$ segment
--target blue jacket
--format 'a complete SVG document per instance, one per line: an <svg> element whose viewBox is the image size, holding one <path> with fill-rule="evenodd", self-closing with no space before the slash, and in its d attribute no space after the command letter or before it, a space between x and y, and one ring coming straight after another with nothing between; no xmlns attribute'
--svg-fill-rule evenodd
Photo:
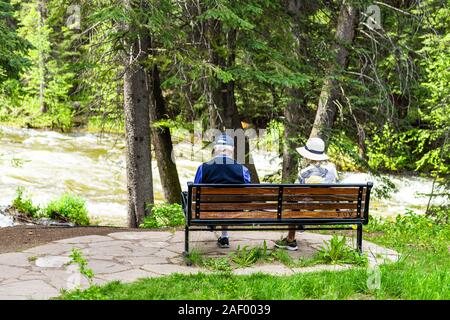
<svg viewBox="0 0 450 320"><path fill-rule="evenodd" d="M234 160L230 158L223 156L218 156L208 162L202 164L197 170L196 177L195 175L194 183L204 183L227 184L241 184L250 183L251 181L249 170L243 165L238 163Z"/></svg>

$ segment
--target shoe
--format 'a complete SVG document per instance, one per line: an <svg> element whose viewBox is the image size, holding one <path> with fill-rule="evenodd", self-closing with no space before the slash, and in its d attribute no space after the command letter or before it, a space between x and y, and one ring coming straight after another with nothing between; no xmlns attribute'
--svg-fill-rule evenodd
<svg viewBox="0 0 450 320"><path fill-rule="evenodd" d="M275 242L275 247L283 249L288 249L286 250L294 251L298 250L298 248L296 240L294 240L290 242L286 239L288 238L284 238Z"/></svg>
<svg viewBox="0 0 450 320"><path fill-rule="evenodd" d="M228 237L219 237L217 241L218 246L221 248L229 248L229 241Z"/></svg>

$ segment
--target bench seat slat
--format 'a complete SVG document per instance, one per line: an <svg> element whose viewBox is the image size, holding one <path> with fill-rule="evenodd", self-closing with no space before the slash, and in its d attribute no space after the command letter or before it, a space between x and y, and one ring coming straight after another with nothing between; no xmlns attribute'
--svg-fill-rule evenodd
<svg viewBox="0 0 450 320"><path fill-rule="evenodd" d="M217 202L243 202L266 201L277 201L278 197L278 194L270 195L207 195L201 194L200 199L202 203ZM294 195L284 194L282 199L289 201L353 201L357 201L357 194L353 195L338 195L334 194L330 195ZM195 201L195 194L193 194L192 200Z"/></svg>
<svg viewBox="0 0 450 320"><path fill-rule="evenodd" d="M239 210L237 211L247 210L270 209L277 210L278 202L262 202L240 203L204 203L200 202L200 212L205 211L218 211ZM305 203L283 203L283 209L299 209L306 210L329 209L352 209L356 210L357 203L338 203L340 202L316 203L307 202Z"/></svg>
<svg viewBox="0 0 450 320"><path fill-rule="evenodd" d="M336 187L324 188L316 187L318 188L306 187L288 187L290 188L285 188L284 193L286 195L332 195L336 194L343 195L341 194L357 195L359 190L358 188L346 187Z"/></svg>
<svg viewBox="0 0 450 320"><path fill-rule="evenodd" d="M278 195L278 188L269 188L271 187L263 188L265 187L257 188L239 188L229 187L225 188L217 187L216 188L212 187L202 187L200 191L201 194L214 195L238 195L255 194L259 194ZM193 188L193 194L197 193L196 192L196 188Z"/></svg>
<svg viewBox="0 0 450 320"><path fill-rule="evenodd" d="M207 195L201 194L200 198L202 203L217 202L244 202L265 201L277 201L278 197L278 194L268 195ZM195 195L194 195L192 200L195 201Z"/></svg>
<svg viewBox="0 0 450 320"><path fill-rule="evenodd" d="M305 201L303 202L312 201L357 201L358 199L357 194L350 194L352 195L344 194L332 194L328 195L324 194L318 195L301 195L283 194L283 199L286 201Z"/></svg>
<svg viewBox="0 0 450 320"><path fill-rule="evenodd" d="M208 211L204 211L200 213L200 219L234 219L238 218L243 219L277 219L277 212L263 211L252 211L222 212ZM356 211L283 211L282 218L286 219L293 218L353 218L357 217Z"/></svg>

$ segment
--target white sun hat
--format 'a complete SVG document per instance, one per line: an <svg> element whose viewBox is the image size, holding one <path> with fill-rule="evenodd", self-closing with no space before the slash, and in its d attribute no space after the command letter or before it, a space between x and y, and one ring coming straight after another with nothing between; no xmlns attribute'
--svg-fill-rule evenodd
<svg viewBox="0 0 450 320"><path fill-rule="evenodd" d="M329 158L325 153L325 145L324 141L320 138L311 138L307 140L306 146L298 148L295 150L298 152L304 157L311 160L321 161L324 160L328 160Z"/></svg>

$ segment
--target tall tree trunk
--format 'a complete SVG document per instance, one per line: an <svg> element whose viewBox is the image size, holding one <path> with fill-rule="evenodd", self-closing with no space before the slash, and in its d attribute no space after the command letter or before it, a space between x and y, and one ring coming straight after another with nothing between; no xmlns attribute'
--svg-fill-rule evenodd
<svg viewBox="0 0 450 320"><path fill-rule="evenodd" d="M181 203L181 188L176 164L172 158L172 153L173 147L171 138L170 129L166 127L156 127L152 126L152 140L155 152L160 177L165 199L169 203ZM161 85L158 67L154 64L151 71L151 89L150 118L151 124L167 118L167 112L164 98L162 94Z"/></svg>
<svg viewBox="0 0 450 320"><path fill-rule="evenodd" d="M124 58L124 65L125 69L124 78L124 100L125 124L127 151L126 155L127 177L128 201L128 223L129 227L137 227L142 223L145 216L149 215L151 211L149 205L153 204L153 194L152 175L150 141L150 128L149 113L150 93L147 74L143 64L147 57L150 46L150 39L144 32L140 32L140 35L130 40L126 40L125 49L127 53ZM128 29L130 37L139 32L133 25L124 27ZM127 9L131 8L130 2L125 0L125 5Z"/></svg>
<svg viewBox="0 0 450 320"><path fill-rule="evenodd" d="M294 89L289 90L289 95L293 99L284 110L285 124L283 152L282 175L282 183L294 183L298 175L299 155L295 149L301 146L298 141L298 134L300 131L302 109L306 107L306 100L303 96L301 89L294 88Z"/></svg>
<svg viewBox="0 0 450 320"><path fill-rule="evenodd" d="M46 75L47 72L46 67L46 53L44 48L42 48L42 43L38 53L39 57L39 104L41 113L47 113L48 109L45 99ZM46 0L39 0L38 5L38 9L39 19L38 28L40 33L44 32L45 20L47 15L46 12L47 11Z"/></svg>
<svg viewBox="0 0 450 320"><path fill-rule="evenodd" d="M215 112L210 114L210 124L215 126L213 128L219 129L223 131L227 129L243 130L240 116L236 105L234 88L236 83L232 80L225 83L216 77L210 82L211 98L211 104L209 108L210 112ZM211 24L215 27L210 28L210 35L215 43L209 43L210 59L211 63L223 69L226 69L234 65L235 61L236 38L237 36L236 30L233 30L224 35L219 21L215 21ZM259 177L252 159L250 152L248 137L245 137L244 146L246 150L239 150L238 146L235 149L235 157L237 152L245 152L244 162L245 166L249 169L252 183L259 183ZM220 46L226 47L229 55L225 58L216 48ZM239 161L239 155L237 158Z"/></svg>
<svg viewBox="0 0 450 320"><path fill-rule="evenodd" d="M306 94L303 88L293 88L288 90L288 95L291 99L284 111L284 116L285 120L284 124L285 128L284 135L282 173L282 182L287 183L294 183L297 178L300 157L296 149L301 146L298 139L300 133L305 131L305 111L308 111ZM308 64L307 58L312 56L308 38L307 36L308 32L307 25L308 17L314 14L318 9L319 5L317 1L309 0L288 0L286 11L293 19L293 23L292 32L296 39L297 45L297 59L301 60L303 64Z"/></svg>
<svg viewBox="0 0 450 320"><path fill-rule="evenodd" d="M349 51L348 47L353 41L358 20L358 9L351 5L349 0L343 0L338 18L335 36L336 40L331 49L336 52L335 63L330 69L329 74L329 78L324 81L319 99L318 106L312 130L309 137L320 137L326 142L328 141L336 114L336 104L340 97L339 85L338 81L334 79L335 75L341 70L346 68L348 64Z"/></svg>

